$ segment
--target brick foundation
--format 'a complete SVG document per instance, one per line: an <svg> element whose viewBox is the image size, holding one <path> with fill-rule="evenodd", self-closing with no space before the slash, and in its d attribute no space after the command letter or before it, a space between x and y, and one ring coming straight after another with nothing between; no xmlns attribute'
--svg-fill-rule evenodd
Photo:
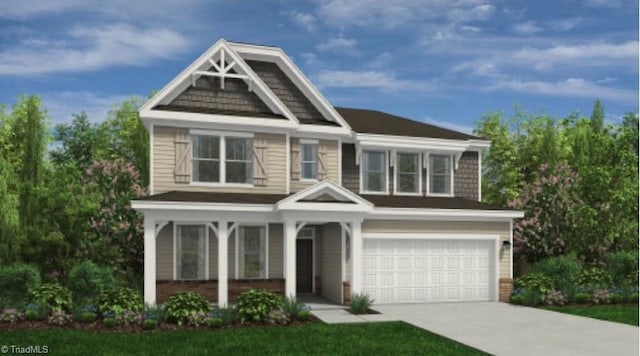
<svg viewBox="0 0 640 356"><path fill-rule="evenodd" d="M156 281L156 299L158 303L162 303L170 296L179 292L192 291L203 295L208 300L212 302L217 302L218 290L218 285L217 280L196 281L162 280ZM260 289L267 289L277 294L284 295L285 283L285 279L259 279L257 280L228 280L228 286L229 300L234 301L240 294L253 288Z"/></svg>
<svg viewBox="0 0 640 356"><path fill-rule="evenodd" d="M507 304L510 300L510 298L513 288L513 279L511 278L500 278L499 281L499 301L502 302L507 302Z"/></svg>

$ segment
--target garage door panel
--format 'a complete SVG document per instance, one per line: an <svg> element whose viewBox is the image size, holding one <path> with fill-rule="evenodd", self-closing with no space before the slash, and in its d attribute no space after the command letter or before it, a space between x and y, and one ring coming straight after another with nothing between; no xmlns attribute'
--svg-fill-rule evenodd
<svg viewBox="0 0 640 356"><path fill-rule="evenodd" d="M376 303L426 302L435 301L456 301L489 300L490 294L490 274L492 241L458 240L451 241L418 239L411 240L407 239L364 239L363 290L374 298Z"/></svg>

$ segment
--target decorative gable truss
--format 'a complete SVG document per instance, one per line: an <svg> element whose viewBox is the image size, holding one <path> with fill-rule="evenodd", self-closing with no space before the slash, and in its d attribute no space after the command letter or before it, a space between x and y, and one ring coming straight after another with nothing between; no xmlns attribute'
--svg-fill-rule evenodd
<svg viewBox="0 0 640 356"><path fill-rule="evenodd" d="M276 211L293 211L297 212L304 211L341 211L345 213L352 212L358 212L362 213L372 211L374 207L372 203L358 195L340 186L329 180L317 183L298 192L280 201L276 205Z"/></svg>

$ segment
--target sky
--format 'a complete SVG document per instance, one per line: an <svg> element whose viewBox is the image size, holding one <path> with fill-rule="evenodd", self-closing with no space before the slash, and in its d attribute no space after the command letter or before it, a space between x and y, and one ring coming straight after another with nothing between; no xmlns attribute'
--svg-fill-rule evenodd
<svg viewBox="0 0 640 356"><path fill-rule="evenodd" d="M638 112L638 2L633 0L579 0L531 1L455 0L326 0L307 1L100 0L0 0L0 102L8 110L21 94L39 94L53 124L72 121L72 114L85 111L93 122L103 121L112 106L133 95L145 98L153 91L161 88L219 39L279 46L286 52L334 106L374 109L467 132L487 113L501 111L510 116L516 104L530 113L562 118L575 111L589 117L595 100L602 99L607 122L619 122L626 112Z"/></svg>

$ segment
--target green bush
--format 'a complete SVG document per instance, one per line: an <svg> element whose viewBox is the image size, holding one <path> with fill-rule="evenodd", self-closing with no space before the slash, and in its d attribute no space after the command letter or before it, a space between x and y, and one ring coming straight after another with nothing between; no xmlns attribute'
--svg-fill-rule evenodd
<svg viewBox="0 0 640 356"><path fill-rule="evenodd" d="M515 287L538 294L542 297L543 296L550 291L554 289L553 280L544 274L540 273L532 272L534 273L529 273L522 277L515 279L514 283Z"/></svg>
<svg viewBox="0 0 640 356"><path fill-rule="evenodd" d="M143 329L146 330L152 330L156 328L158 323L158 321L154 319L145 319L143 323Z"/></svg>
<svg viewBox="0 0 640 356"><path fill-rule="evenodd" d="M531 267L531 271L534 272L539 273L550 278L555 289L562 292L571 299L575 293L575 281L582 268L580 263L574 259L566 256L556 256L547 258L536 263Z"/></svg>
<svg viewBox="0 0 640 356"><path fill-rule="evenodd" d="M111 289L115 286L115 280L110 269L99 266L90 261L86 261L77 265L70 270L67 281L67 287L71 290L73 299L75 303L95 303L100 295L105 291Z"/></svg>
<svg viewBox="0 0 640 356"><path fill-rule="evenodd" d="M366 314L368 310L371 306L374 301L368 294L364 293L358 294L351 294L351 300L349 308L350 312L354 314Z"/></svg>
<svg viewBox="0 0 640 356"><path fill-rule="evenodd" d="M94 322L97 318L97 314L94 312L87 311L79 314L76 318L79 322L85 323L89 323Z"/></svg>
<svg viewBox="0 0 640 356"><path fill-rule="evenodd" d="M45 283L33 288L29 290L30 299L31 301L45 306L54 312L64 310L69 311L72 304L71 297L71 293L67 288L56 283Z"/></svg>
<svg viewBox="0 0 640 356"><path fill-rule="evenodd" d="M587 303L590 299L590 295L586 293L582 292L578 292L575 296L575 302L578 303Z"/></svg>
<svg viewBox="0 0 640 356"><path fill-rule="evenodd" d="M608 271L600 268L592 267L581 270L576 279L576 285L586 287L593 290L598 289L603 289L608 288L612 286L612 280L611 276Z"/></svg>
<svg viewBox="0 0 640 356"><path fill-rule="evenodd" d="M188 322L190 316L200 312L208 314L210 308L209 303L202 295L192 292L183 292L171 296L164 302L163 307L167 321L181 325Z"/></svg>
<svg viewBox="0 0 640 356"><path fill-rule="evenodd" d="M151 305L145 304L144 308L143 317L146 320L155 320L159 322L161 322L165 321L165 314L163 309L161 305Z"/></svg>
<svg viewBox="0 0 640 356"><path fill-rule="evenodd" d="M110 313L117 315L127 310L134 311L142 311L143 307L143 302L142 297L139 292L133 289L125 287L116 288L110 289L104 292L99 296L97 306L99 312L103 315Z"/></svg>
<svg viewBox="0 0 640 356"><path fill-rule="evenodd" d="M9 307L20 308L25 305L28 298L28 290L37 287L41 282L40 274L36 268L30 265L22 264L15 264L7 267L0 268L0 291L3 291L0 295L0 309Z"/></svg>
<svg viewBox="0 0 640 356"><path fill-rule="evenodd" d="M111 317L107 317L103 319L103 324L105 327L110 329L115 327L116 326L116 322L115 318Z"/></svg>
<svg viewBox="0 0 640 356"><path fill-rule="evenodd" d="M522 301L524 305L531 306L537 306L541 304L543 302L544 296L542 293L537 290L523 289L522 294L521 292L522 297Z"/></svg>
<svg viewBox="0 0 640 356"><path fill-rule="evenodd" d="M216 317L214 317L209 320L209 326L213 328L218 328L224 325L225 324L222 318Z"/></svg>
<svg viewBox="0 0 640 356"><path fill-rule="evenodd" d="M214 318L218 318L222 320L224 325L227 325L232 324L238 321L238 315L237 311L235 307L230 306L230 307L223 308L219 308L212 311L212 317Z"/></svg>
<svg viewBox="0 0 640 356"><path fill-rule="evenodd" d="M624 301L624 299L623 295L619 294L612 294L610 299L611 303L620 303Z"/></svg>
<svg viewBox="0 0 640 356"><path fill-rule="evenodd" d="M249 321L260 322L265 321L271 312L271 311L279 309L282 307L282 298L267 290L257 289L252 289L243 293L238 297L236 305L239 317L242 323Z"/></svg>
<svg viewBox="0 0 640 356"><path fill-rule="evenodd" d="M291 319L295 319L301 311L305 310L305 305L297 299L294 295L293 297L288 297L283 300L282 309L285 314Z"/></svg>
<svg viewBox="0 0 640 356"><path fill-rule="evenodd" d="M524 303L524 299L522 295L523 294L513 294L515 295L511 295L510 300L512 304L521 305Z"/></svg>
<svg viewBox="0 0 640 356"><path fill-rule="evenodd" d="M637 286L639 282L637 281L639 257L637 251L633 252L626 251L624 252L609 253L607 256L607 269L612 278L613 285L618 287L629 286ZM636 278L630 278L630 276L634 276Z"/></svg>
<svg viewBox="0 0 640 356"><path fill-rule="evenodd" d="M136 311L126 310L120 313L115 316L115 320L116 324L121 325L136 325L141 324L143 319L141 313Z"/></svg>
<svg viewBox="0 0 640 356"><path fill-rule="evenodd" d="M28 320L45 320L50 312L49 308L45 305L40 304L36 303L30 303L25 309L25 318Z"/></svg>
<svg viewBox="0 0 640 356"><path fill-rule="evenodd" d="M301 321L306 321L310 320L312 316L310 311L308 310L303 310L299 312L297 318Z"/></svg>
<svg viewBox="0 0 640 356"><path fill-rule="evenodd" d="M633 303L638 303L639 299L639 294L637 293L631 293L628 298L628 302Z"/></svg>

